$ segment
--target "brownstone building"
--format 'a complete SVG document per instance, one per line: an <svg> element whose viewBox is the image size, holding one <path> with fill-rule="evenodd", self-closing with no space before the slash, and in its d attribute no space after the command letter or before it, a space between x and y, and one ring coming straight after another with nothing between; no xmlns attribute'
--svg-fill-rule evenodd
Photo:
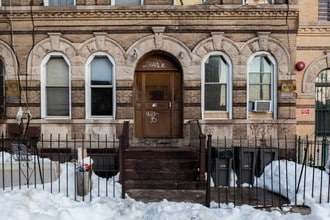
<svg viewBox="0 0 330 220"><path fill-rule="evenodd" d="M8 124L17 124L16 114L22 110L23 117L31 112L30 126L39 128L45 137L51 134L69 138L95 135L119 136L123 121L131 121L131 139L158 138L186 139L188 135L187 128L191 119L199 119L204 133L211 133L216 137L233 139L268 136L282 138L305 134L303 124L307 124L313 132L313 108L315 97L309 85L311 75L307 72L304 78L294 66L301 59L308 66L310 62L327 61L319 52L327 48L327 43L310 47L307 43L305 26L299 26L299 7L304 3L312 5L310 1L284 0L218 0L210 1L137 0L133 1L119 0L2 0L0 10L0 60L2 89L1 110L1 132L8 133ZM318 49L314 58L303 52ZM301 119L300 110L306 110L308 120Z"/></svg>

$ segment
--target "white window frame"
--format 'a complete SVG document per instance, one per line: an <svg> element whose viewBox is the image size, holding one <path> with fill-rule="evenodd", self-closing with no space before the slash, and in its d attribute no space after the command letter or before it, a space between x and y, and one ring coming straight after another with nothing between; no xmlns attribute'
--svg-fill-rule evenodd
<svg viewBox="0 0 330 220"><path fill-rule="evenodd" d="M44 6L49 6L49 1L51 0L44 0ZM72 6L76 6L76 0L74 0L74 5ZM64 6L60 6L58 7L62 7ZM0 1L1 1L2 0L0 0Z"/></svg>
<svg viewBox="0 0 330 220"><path fill-rule="evenodd" d="M116 1L118 0L111 0L111 5L116 5ZM144 5L144 0L140 0L140 5Z"/></svg>
<svg viewBox="0 0 330 220"><path fill-rule="evenodd" d="M233 68L231 60L226 54L222 52L215 51L208 54L203 58L201 68L201 77L202 83L201 96L201 100L202 118L205 119L232 119L232 70ZM226 104L227 108L226 111L211 111L205 110L205 97L204 99L205 93L205 63L209 58L211 56L221 56L225 59L228 64L227 83L227 91ZM223 118L205 117L205 113L222 113L220 112L227 113L228 113L228 117Z"/></svg>
<svg viewBox="0 0 330 220"><path fill-rule="evenodd" d="M41 63L40 70L41 90L41 118L46 119L71 119L71 110L72 106L71 99L71 65L68 58L63 54L58 52L54 52L47 54L44 58ZM69 111L69 116L48 116L46 113L47 106L46 95L46 65L48 62L52 57L63 57L69 68L69 107L68 105Z"/></svg>
<svg viewBox="0 0 330 220"><path fill-rule="evenodd" d="M89 119L95 119L99 118L106 119L115 119L116 113L116 72L115 63L113 58L107 54L102 52L98 52L93 54L87 59L85 66L86 77L85 78L85 91L86 95L85 98L86 118ZM110 116L95 116L91 115L91 90L90 85L91 69L90 67L91 63L96 56L103 56L107 57L112 64L112 90L113 88L112 97L112 104L113 108L112 115Z"/></svg>
<svg viewBox="0 0 330 220"><path fill-rule="evenodd" d="M254 58L258 56L265 56L271 61L273 68L272 67L271 80L271 100L270 98L271 104L271 110L272 111L268 112L273 114L273 118L276 119L277 117L277 63L275 59L270 53L266 52L258 52L254 54L248 59L247 66L247 112L247 116L249 119L249 114L253 114L254 113L250 108L250 102L249 97L250 89L250 85L249 81L250 73L249 67Z"/></svg>

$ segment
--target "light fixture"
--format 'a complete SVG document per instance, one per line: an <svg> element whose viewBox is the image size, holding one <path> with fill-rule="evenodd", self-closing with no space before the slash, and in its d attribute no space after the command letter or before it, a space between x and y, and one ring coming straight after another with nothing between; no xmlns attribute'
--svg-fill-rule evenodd
<svg viewBox="0 0 330 220"><path fill-rule="evenodd" d="M179 58L183 59L184 57L184 53L182 52L179 53Z"/></svg>
<svg viewBox="0 0 330 220"><path fill-rule="evenodd" d="M132 56L133 60L136 60L138 55L137 52L136 48L134 48L133 51Z"/></svg>

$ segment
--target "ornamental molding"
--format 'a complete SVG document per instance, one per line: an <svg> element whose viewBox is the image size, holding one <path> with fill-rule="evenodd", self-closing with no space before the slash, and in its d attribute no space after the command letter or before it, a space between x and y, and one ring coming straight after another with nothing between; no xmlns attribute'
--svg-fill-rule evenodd
<svg viewBox="0 0 330 220"><path fill-rule="evenodd" d="M300 26L298 30L298 35L330 35L330 25L328 26L312 26L302 27Z"/></svg>
<svg viewBox="0 0 330 220"><path fill-rule="evenodd" d="M298 18L298 10L292 9L288 11L287 8L258 8L258 10L255 8L235 8L203 7L197 7L189 9L172 8L168 9L161 8L131 9L120 9L115 7L112 9L107 8L105 9L80 9L50 10L46 10L45 8L33 9L33 19L55 17L59 19L64 18L82 19L91 18L101 19L99 18L115 19L130 18L128 19L137 18L148 18L150 19L172 17L199 17L207 19L211 17L239 17L237 18L246 17L250 17L254 19L257 17L281 17L285 19L292 17ZM28 10L14 10L11 12L8 10L3 10L2 13L15 18L31 18L31 12Z"/></svg>

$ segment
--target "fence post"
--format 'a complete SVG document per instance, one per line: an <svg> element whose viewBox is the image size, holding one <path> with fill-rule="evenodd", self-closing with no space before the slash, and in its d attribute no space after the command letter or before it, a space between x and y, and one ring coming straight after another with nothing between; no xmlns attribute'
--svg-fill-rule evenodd
<svg viewBox="0 0 330 220"><path fill-rule="evenodd" d="M328 146L329 147L327 138L328 137L324 136L322 142L322 162L321 160L322 164L320 164L324 167L326 163L328 160L328 148L329 150Z"/></svg>
<svg viewBox="0 0 330 220"><path fill-rule="evenodd" d="M297 158L298 156L298 162L297 160L298 164L301 164L302 154L302 144L301 135L300 137L299 135L297 144L298 146L298 154Z"/></svg>
<svg viewBox="0 0 330 220"><path fill-rule="evenodd" d="M126 149L129 145L129 123L128 121L124 121L122 132L119 137L119 154L120 164L119 162L120 168L120 178L122 186L122 189L121 198L125 199L125 194L126 188L125 183L126 179L125 174L125 166L124 168L125 161L126 155L125 157L126 151Z"/></svg>
<svg viewBox="0 0 330 220"><path fill-rule="evenodd" d="M210 188L211 179L210 181L211 175L211 163L212 141L212 136L210 133L208 136L207 144L208 154L207 165L208 163L207 171L207 175L206 192L206 204L204 204L208 207L210 207L210 194L211 186Z"/></svg>
<svg viewBox="0 0 330 220"><path fill-rule="evenodd" d="M200 134L202 135L199 135L200 142L199 144L200 148L199 163L200 161L199 170L199 180L200 182L204 182L205 180L205 158L205 147L206 135L204 134Z"/></svg>

